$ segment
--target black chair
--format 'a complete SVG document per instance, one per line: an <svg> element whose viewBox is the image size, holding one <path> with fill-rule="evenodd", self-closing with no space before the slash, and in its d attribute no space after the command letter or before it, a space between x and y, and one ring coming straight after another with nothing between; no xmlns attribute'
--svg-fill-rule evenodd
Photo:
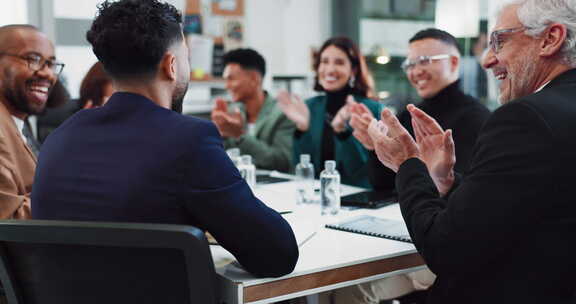
<svg viewBox="0 0 576 304"><path fill-rule="evenodd" d="M44 303L73 304L136 303L140 304L155 303L200 303L212 304L216 303L214 266L208 244L203 232L195 227L178 225L29 220L30 221L4 220L0 224L0 278L9 304L40 304Z"/></svg>

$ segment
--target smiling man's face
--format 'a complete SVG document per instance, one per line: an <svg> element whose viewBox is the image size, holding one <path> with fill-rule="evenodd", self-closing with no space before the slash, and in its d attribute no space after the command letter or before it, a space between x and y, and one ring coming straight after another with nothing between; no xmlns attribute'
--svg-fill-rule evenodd
<svg viewBox="0 0 576 304"><path fill-rule="evenodd" d="M22 28L17 28L3 34L2 40L3 44L0 48L0 97L7 106L12 115L23 119L30 115L35 115L42 114L45 110L49 94L51 89L57 81L57 75L46 65L42 66L41 70L35 71L29 67L28 60L39 59L43 63L47 60L55 60L54 49L52 44L44 34L34 29Z"/></svg>
<svg viewBox="0 0 576 304"><path fill-rule="evenodd" d="M518 5L510 5L502 11L493 30L498 35L492 35L491 45L496 43L497 47L491 48L484 58L482 64L484 68L490 69L498 81L499 95L498 99L502 105L510 101L533 93L537 88L537 81L540 70L538 56L538 40L525 34L525 30L517 15Z"/></svg>
<svg viewBox="0 0 576 304"><path fill-rule="evenodd" d="M433 60L427 65L418 64L406 71L408 79L417 92L420 97L425 98L431 98L435 96L442 90L458 79L458 60L456 57L456 52L453 47L439 40L431 38L416 40L409 44L407 58L412 61L420 58L447 54L451 57L440 60Z"/></svg>

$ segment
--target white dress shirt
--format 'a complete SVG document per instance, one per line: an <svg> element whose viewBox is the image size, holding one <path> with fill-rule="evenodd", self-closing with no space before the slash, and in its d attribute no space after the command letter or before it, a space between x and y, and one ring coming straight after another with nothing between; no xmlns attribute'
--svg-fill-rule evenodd
<svg viewBox="0 0 576 304"><path fill-rule="evenodd" d="M14 116L12 116L14 122L19 132L20 137L26 142L26 139L24 135L23 134L24 122L23 120L18 118Z"/></svg>

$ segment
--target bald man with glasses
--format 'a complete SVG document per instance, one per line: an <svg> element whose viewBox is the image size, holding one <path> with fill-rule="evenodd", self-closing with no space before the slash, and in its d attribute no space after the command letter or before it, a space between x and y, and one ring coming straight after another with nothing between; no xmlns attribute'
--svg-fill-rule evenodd
<svg viewBox="0 0 576 304"><path fill-rule="evenodd" d="M49 96L64 66L55 59L53 43L35 27L28 25L7 25L0 28L0 219L14 218L19 219L25 219L31 217L30 202L30 196L34 176L39 145L32 132L28 119L30 115L38 115L43 114L47 106L55 106L59 101L49 101Z"/></svg>

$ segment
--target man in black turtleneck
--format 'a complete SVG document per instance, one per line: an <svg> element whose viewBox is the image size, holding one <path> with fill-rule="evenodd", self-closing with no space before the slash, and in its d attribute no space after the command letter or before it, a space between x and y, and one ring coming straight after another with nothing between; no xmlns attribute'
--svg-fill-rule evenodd
<svg viewBox="0 0 576 304"><path fill-rule="evenodd" d="M456 39L450 34L444 31L432 28L423 30L415 34L409 41L409 49L407 58L402 66L411 84L423 100L418 107L431 116L445 129L452 129L456 152L456 160L455 171L463 173L467 169L472 150L481 127L490 114L489 110L474 98L463 93L459 87L459 70L460 56ZM371 183L375 189L385 190L394 189L395 173L381 164L374 153L371 153L369 171ZM362 118L367 122L366 115L360 117L354 114L351 123L355 130L354 134L368 149L373 151L372 143L359 122ZM411 122L411 116L405 109L398 116L400 123L414 136Z"/></svg>
<svg viewBox="0 0 576 304"><path fill-rule="evenodd" d="M482 126L490 114L489 110L474 98L463 93L459 87L459 73L460 55L456 39L450 34L444 31L436 29L425 29L415 34L409 41L409 47L407 59L402 66L411 84L423 100L418 107L435 119L445 129L452 129L455 144L456 158L455 170L462 173L467 170L473 147ZM359 285L340 290L336 297L336 303L376 303L401 296L417 289L427 289L433 282L435 277L428 269L405 275L398 276ZM374 152L370 153L369 172L370 182L376 190L390 190L394 188L396 174L381 163L377 158ZM353 111L352 118L350 124L354 129L354 136L368 149L373 151L373 144L366 131L369 123L373 117L357 106ZM404 110L398 116L400 123L414 136L409 112Z"/></svg>

